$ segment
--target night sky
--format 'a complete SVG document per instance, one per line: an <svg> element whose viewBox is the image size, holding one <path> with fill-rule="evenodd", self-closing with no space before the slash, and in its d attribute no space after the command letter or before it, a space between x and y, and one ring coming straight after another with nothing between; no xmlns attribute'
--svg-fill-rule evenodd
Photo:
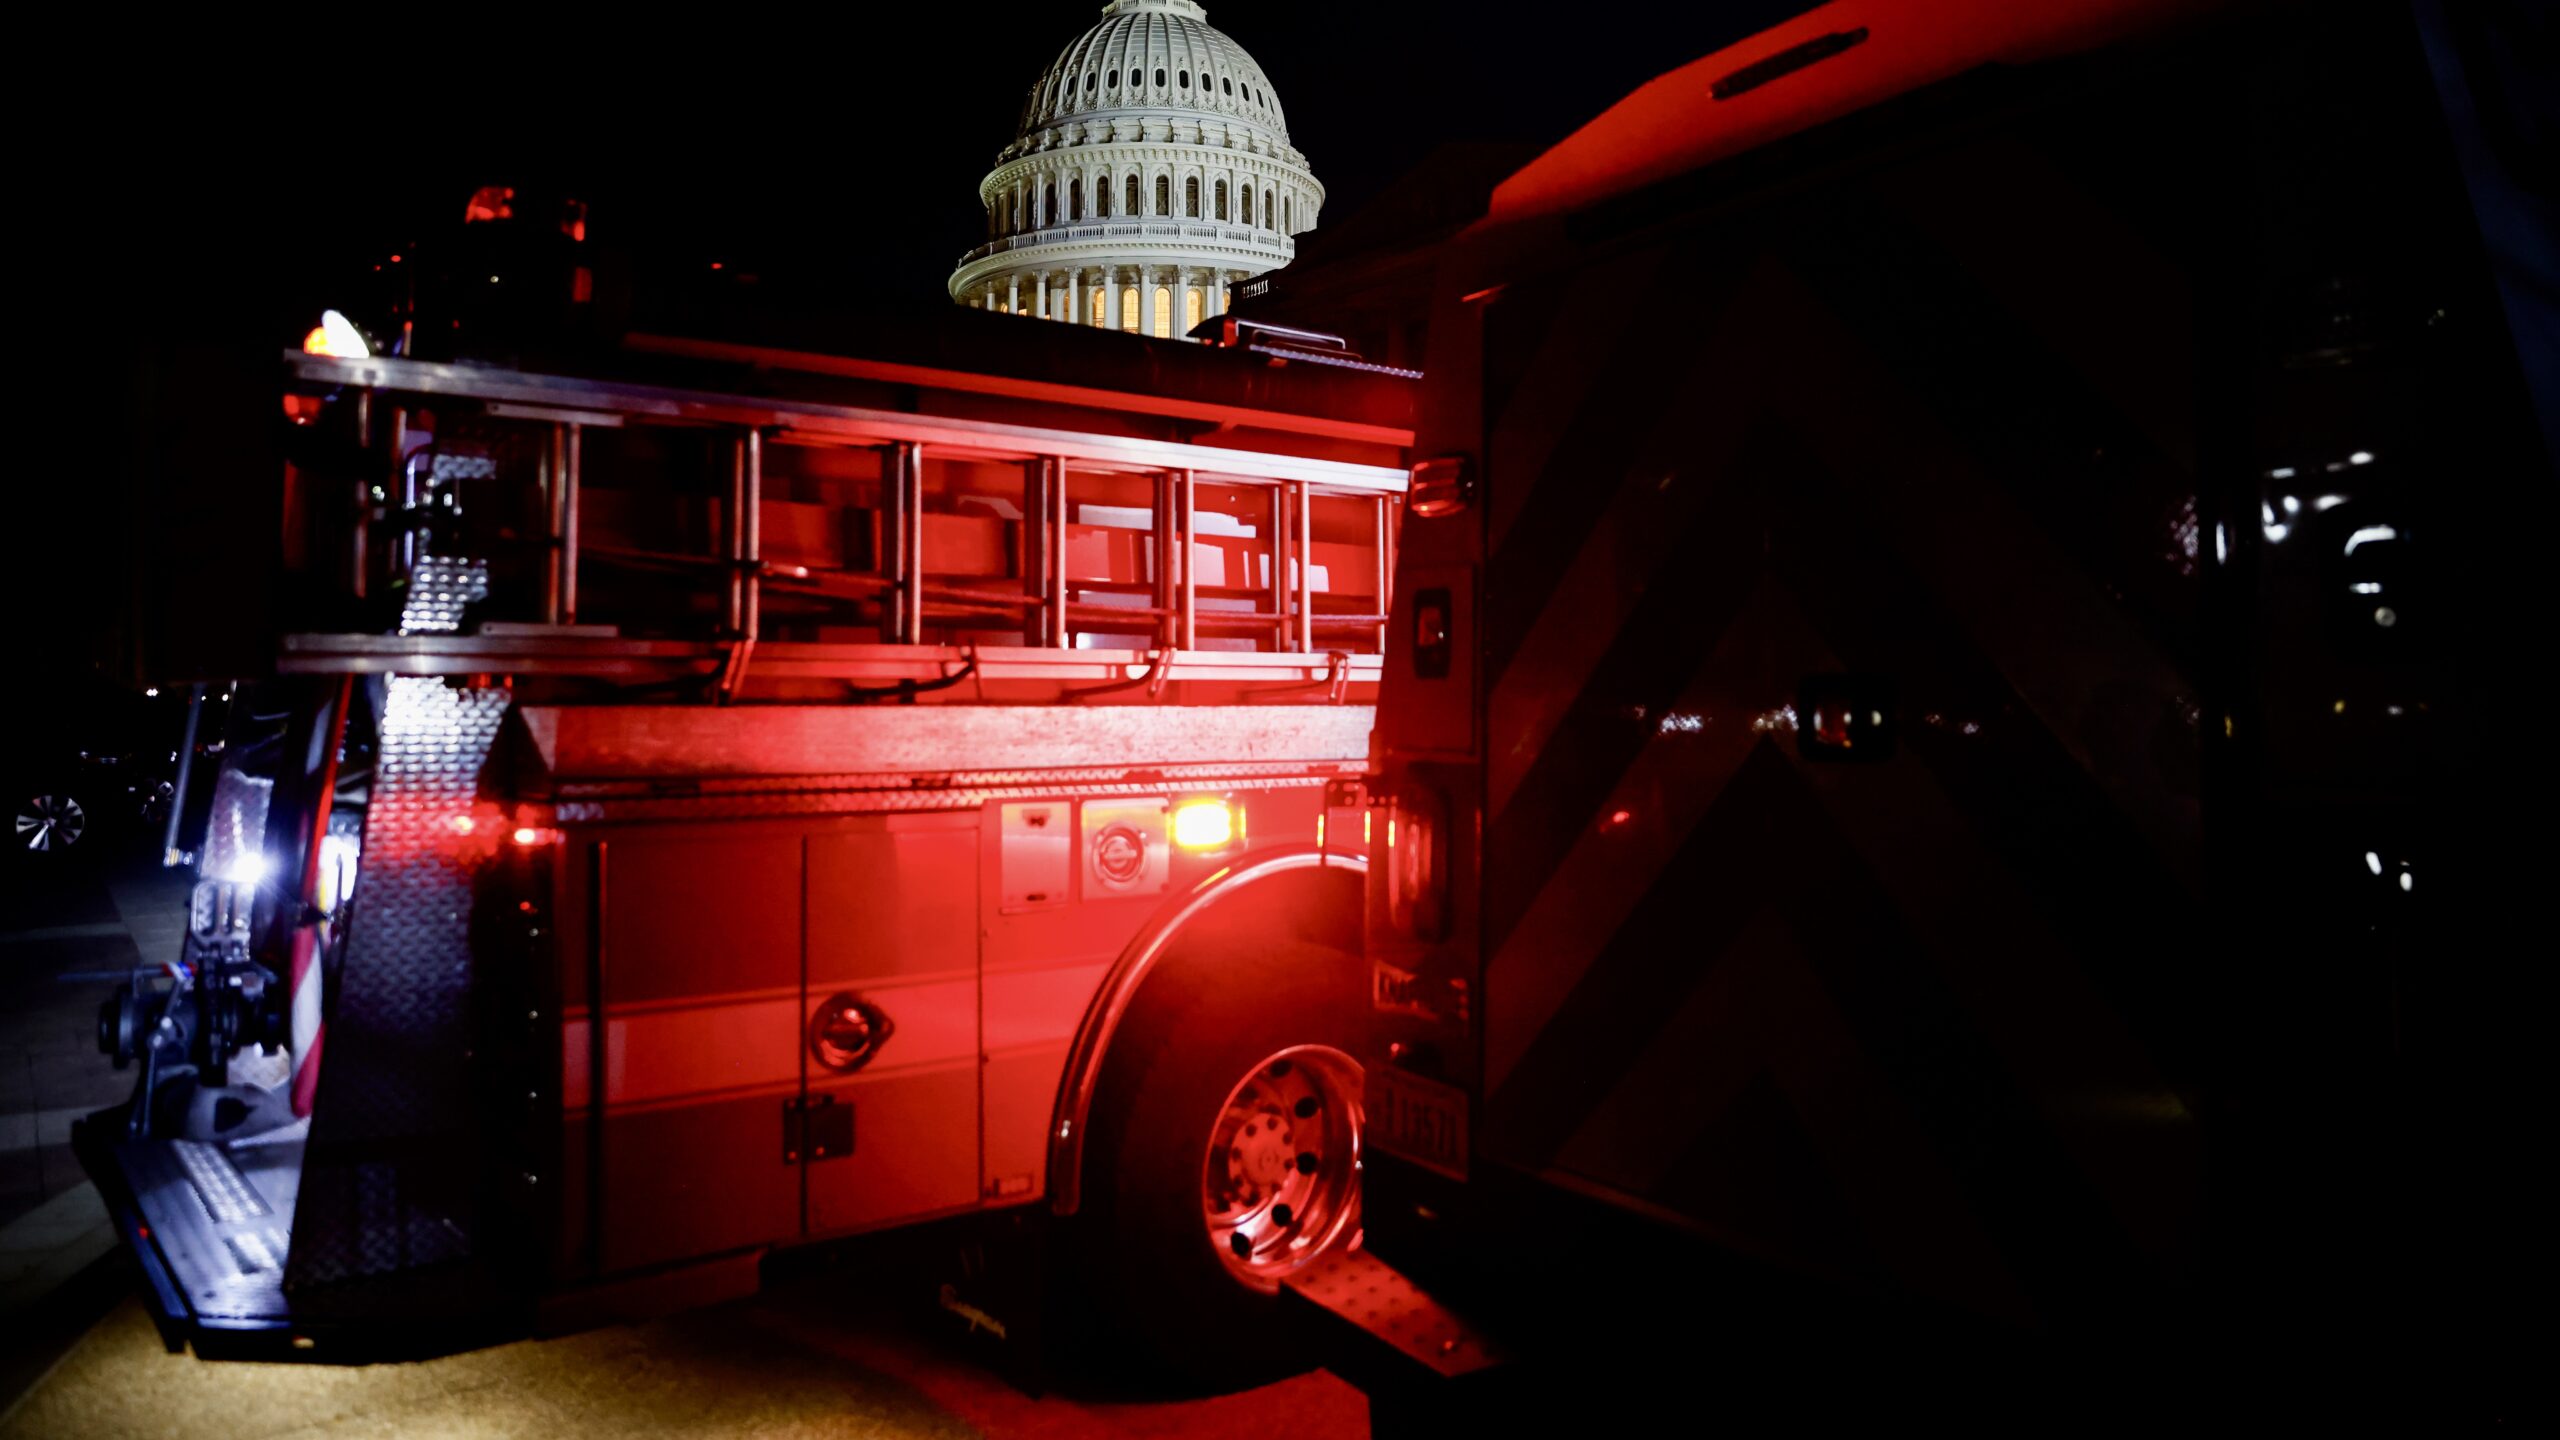
<svg viewBox="0 0 2560 1440"><path fill-rule="evenodd" d="M587 10L576 24L438 7L403 10L398 21L341 18L176 37L133 68L134 99L149 120L110 168L75 167L75 183L106 183L121 239L150 244L175 236L295 311L323 302L332 272L403 244L487 180L566 183L590 194L593 236L669 265L723 260L834 300L897 306L940 303L953 260L981 237L973 186L1006 140L1026 88L1068 41L1099 17L1099 0L976 0L770 11L740 6L692 6L681 30L643 19L649 8ZM1605 7L1215 0L1208 16L1262 62L1286 108L1293 137L1329 190L1328 219L1344 218L1446 140L1554 140L1642 81L1805 7L1801 0L1734 0Z"/></svg>
<svg viewBox="0 0 2560 1440"><path fill-rule="evenodd" d="M565 185L591 201L590 240L629 254L639 286L698 281L713 260L757 277L766 301L838 313L939 308L955 259L983 235L974 186L1010 135L1027 89L1066 44L1099 18L1100 0L921 0L814 8L589 6L568 19L527 6L178 13L143 24L103 9L72 15L68 40L28 52L65 84L21 133L20 232L37 243L13 299L21 335L43 337L41 423L24 427L5 517L20 534L16 611L38 652L81 671L146 674L140 642L179 589L166 556L207 521L169 518L225 468L171 418L170 387L269 395L276 354L359 285L372 263L454 217L477 184ZM1805 0L1727 0L1606 7L1213 0L1207 14L1261 62L1340 224L1446 142L1557 139L1645 80L1805 8ZM245 456L229 484L259 485L264 463Z"/></svg>

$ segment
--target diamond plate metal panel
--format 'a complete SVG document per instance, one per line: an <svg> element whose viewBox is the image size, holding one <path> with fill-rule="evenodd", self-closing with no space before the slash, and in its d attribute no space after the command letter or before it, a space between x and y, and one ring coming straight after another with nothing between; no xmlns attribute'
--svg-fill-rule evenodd
<svg viewBox="0 0 2560 1440"><path fill-rule="evenodd" d="M1391 1267L1363 1250L1343 1250L1322 1258L1283 1282L1291 1290L1394 1347L1408 1358L1445 1377L1453 1378L1501 1363L1506 1355L1492 1340Z"/></svg>
<svg viewBox="0 0 2560 1440"><path fill-rule="evenodd" d="M364 872L329 1028L286 1281L301 1309L307 1292L471 1257L479 1231L477 1130L469 1086L471 963L469 929L475 879L494 857L498 817L477 803L480 777L510 700L505 689L456 689L437 678L394 676L387 683L374 790L363 843Z"/></svg>
<svg viewBox="0 0 2560 1440"><path fill-rule="evenodd" d="M130 1185L150 1242L166 1261L191 1310L202 1321L278 1324L292 1315L281 1288L281 1260L292 1248L282 1216L293 1211L301 1147L290 1141L229 1144L130 1138L115 1145L116 1165Z"/></svg>
<svg viewBox="0 0 2560 1440"><path fill-rule="evenodd" d="M267 816L275 784L272 779L246 775L226 764L216 780L198 872L204 878L227 878L239 873L240 861L263 856Z"/></svg>
<svg viewBox="0 0 2560 1440"><path fill-rule="evenodd" d="M429 474L433 482L440 485L465 480L487 480L496 477L499 462L488 453L439 449L431 453Z"/></svg>
<svg viewBox="0 0 2560 1440"><path fill-rule="evenodd" d="M418 559L413 566L400 625L401 635L459 632L465 608L487 597L488 567L486 560L431 556Z"/></svg>

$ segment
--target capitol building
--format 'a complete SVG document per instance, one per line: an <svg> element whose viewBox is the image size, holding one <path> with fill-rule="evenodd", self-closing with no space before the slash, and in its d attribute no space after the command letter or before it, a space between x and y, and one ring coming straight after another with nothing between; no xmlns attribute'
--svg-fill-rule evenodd
<svg viewBox="0 0 2560 1440"><path fill-rule="evenodd" d="M1163 337L1183 335L1204 318L1224 313L1230 287L1289 263L1296 234L1314 228L1325 191L1289 143L1283 110L1260 67L1238 44L1210 25L1196 0L1112 0L1099 23L1068 44L1029 90L1017 132L980 185L989 238L963 256L948 283L959 305Z"/></svg>

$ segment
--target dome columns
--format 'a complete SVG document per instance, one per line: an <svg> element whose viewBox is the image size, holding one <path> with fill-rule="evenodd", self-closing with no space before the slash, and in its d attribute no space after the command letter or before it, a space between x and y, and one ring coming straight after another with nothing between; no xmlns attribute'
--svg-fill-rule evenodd
<svg viewBox="0 0 2560 1440"><path fill-rule="evenodd" d="M1110 264L1026 268L986 279L976 308L1094 328L1100 315L1099 328L1131 331L1143 335L1182 338L1197 321L1227 314L1230 287L1261 271L1231 267L1159 262L1128 265Z"/></svg>
<svg viewBox="0 0 2560 1440"><path fill-rule="evenodd" d="M960 256L947 287L958 304L1109 329L1179 336L1200 319L1229 313L1229 287L1288 264L1296 252L1293 236L1314 228L1324 189L1289 139L1284 115L1260 68L1238 44L1208 24L1198 0L1113 0L1101 20L1068 45L1031 88L1018 129L978 187L989 214L988 241Z"/></svg>

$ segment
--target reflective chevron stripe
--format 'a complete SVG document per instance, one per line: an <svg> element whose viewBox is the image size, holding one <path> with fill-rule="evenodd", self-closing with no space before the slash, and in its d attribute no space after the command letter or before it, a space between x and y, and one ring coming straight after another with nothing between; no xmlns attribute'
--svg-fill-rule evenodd
<svg viewBox="0 0 2560 1440"><path fill-rule="evenodd" d="M1488 315L1487 408L1492 513L1484 588L1486 739L1480 1152L1513 1165L1572 1174L1750 1247L2014 1315L2051 1317L2123 1292L2184 1253L2179 1204L2194 1182L2195 1140L2171 1076L2193 1072L2176 968L2192 913L2197 835L2179 787L2197 743L2177 627L2193 616L2194 568L2156 540L2123 544L2123 513L2192 511L2192 479L2147 437L2175 426L2130 422L2064 362L1895 214L1860 199L1846 222L1787 230L1783 265L1734 226L1687 257L1643 329L1603 346L1576 301L1589 279L1515 284ZM1790 705L1804 676L1845 671L1892 677L1903 697L1901 758L1884 766L1806 768L1795 755ZM2108 485L2056 493L2052 475L2096 444ZM1884 301L1919 287L1918 321Z"/></svg>

